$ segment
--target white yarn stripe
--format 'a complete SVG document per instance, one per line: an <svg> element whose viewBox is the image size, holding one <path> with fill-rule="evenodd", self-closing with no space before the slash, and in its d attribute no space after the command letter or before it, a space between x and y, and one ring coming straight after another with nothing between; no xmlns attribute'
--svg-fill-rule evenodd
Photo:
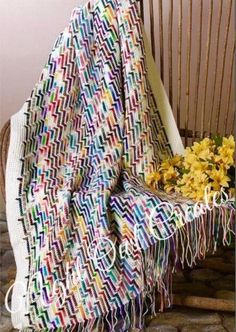
<svg viewBox="0 0 236 332"><path fill-rule="evenodd" d="M16 263L17 270L15 284L13 288L11 310L16 312L11 314L12 323L15 328L20 329L29 325L27 317L24 316L26 309L23 300L23 297L26 291L18 283L22 283L26 285L26 281L25 277L28 273L28 263L26 259L28 255L26 244L24 238L24 231L22 226L18 219L20 218L19 202L15 199L18 197L19 187L19 181L16 179L21 176L21 163L20 159L23 154L23 147L21 143L24 139L25 132L24 127L26 120L24 113L28 104L25 102L21 109L10 118L10 138L7 161L5 182L6 194L6 211L7 221L10 239ZM18 307L20 310L16 311ZM21 305L19 301L22 301Z"/></svg>

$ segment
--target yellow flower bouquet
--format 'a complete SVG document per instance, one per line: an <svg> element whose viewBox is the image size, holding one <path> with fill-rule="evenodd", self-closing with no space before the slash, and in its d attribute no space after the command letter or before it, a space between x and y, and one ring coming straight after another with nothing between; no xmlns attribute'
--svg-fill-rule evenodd
<svg viewBox="0 0 236 332"><path fill-rule="evenodd" d="M224 190L231 199L234 195L235 179L234 154L235 148L235 141L233 136L226 137L218 136L218 135L211 138L205 138L199 142L195 142L193 146L185 148L184 156L176 155L163 161L159 166L156 172L150 173L147 177L147 184L154 189L160 188L168 193L173 192L179 192L184 196L196 201L200 201L204 200L205 191L208 187L208 199L212 199L215 193Z"/></svg>

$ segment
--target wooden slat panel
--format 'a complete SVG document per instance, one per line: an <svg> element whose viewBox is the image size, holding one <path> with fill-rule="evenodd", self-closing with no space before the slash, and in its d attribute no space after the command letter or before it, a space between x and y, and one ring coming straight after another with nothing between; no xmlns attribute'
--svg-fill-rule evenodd
<svg viewBox="0 0 236 332"><path fill-rule="evenodd" d="M180 116L181 108L180 110L181 96L181 91L182 86L181 83L182 63L182 51L181 53L182 47L182 39L183 21L182 23L183 17L183 1L181 0L179 2L179 8L178 27L178 54L178 77L177 104L177 125L179 129L180 127Z"/></svg>
<svg viewBox="0 0 236 332"><path fill-rule="evenodd" d="M225 117L224 122L224 132L227 133L227 129L229 120L230 108L230 104L233 81L233 75L234 69L233 71L234 66L235 54L235 41L232 50L232 52L230 64L230 70L229 85L227 99L227 104ZM232 133L234 129L231 129L231 131ZM235 116L235 111L234 113L234 118ZM234 125L234 120L233 122L233 127Z"/></svg>
<svg viewBox="0 0 236 332"><path fill-rule="evenodd" d="M206 118L206 102L207 92L209 73L209 66L210 52L212 41L212 27L213 7L213 0L211 0L210 5L209 11L208 28L207 35L206 50L205 69L204 67L205 74L205 78L203 81L203 87L204 94L201 112L201 129L202 137L205 128ZM211 130L208 132L211 133Z"/></svg>
<svg viewBox="0 0 236 332"><path fill-rule="evenodd" d="M232 0L230 0L229 8L227 18L227 22L224 40L223 53L223 64L221 72L220 85L220 93L217 105L216 127L216 131L218 134L219 130L219 125L220 113L220 109L222 97L223 85L223 81L225 72L226 60L226 53L229 35L230 20L232 8Z"/></svg>
<svg viewBox="0 0 236 332"><path fill-rule="evenodd" d="M158 14L159 18L159 35L160 53L160 75L162 80L164 81L164 50L163 33L163 7L162 0L158 0L159 8L158 6L159 12Z"/></svg>
<svg viewBox="0 0 236 332"><path fill-rule="evenodd" d="M210 119L208 127L208 131L211 131L212 125L213 115L215 100L216 91L217 75L217 70L218 68L219 56L215 57L215 63L214 74L213 81L214 79L213 87L213 91L212 104L210 112ZM217 40L216 53L219 54L220 38L221 27L222 21L223 4L223 0L220 0L220 4L218 17L218 23L217 36Z"/></svg>
<svg viewBox="0 0 236 332"><path fill-rule="evenodd" d="M173 36L172 32L173 26L173 0L170 0L169 18L168 35L168 45L169 49L168 52L169 70L169 95L170 103L173 104L173 96L172 92L173 84L172 75L173 65L172 61L173 47Z"/></svg>
<svg viewBox="0 0 236 332"><path fill-rule="evenodd" d="M191 144L195 140L218 132L223 135L233 133L232 125L235 121L233 99L234 95L233 86L233 76L234 60L233 55L235 51L234 40L234 31L233 0L195 0L148 0L143 0L140 4L145 17L145 25L160 74L169 97L178 126L182 133L185 145Z"/></svg>
<svg viewBox="0 0 236 332"><path fill-rule="evenodd" d="M188 139L187 132L188 128L189 130L188 124L189 126L189 112L190 88L190 84L191 66L190 68L191 61L192 41L192 0L189 0L189 7L188 18L189 16L188 24L187 43L187 59L186 64L187 62L187 67L186 74L187 72L186 83L187 88L186 91L186 96L185 115L185 124L184 122L185 135L184 140L186 146L188 143L187 137Z"/></svg>
<svg viewBox="0 0 236 332"><path fill-rule="evenodd" d="M202 60L202 43L203 17L203 0L200 0L200 15L198 19L199 23L198 28L198 37L197 41L198 45L198 51L197 57L196 74L195 90L194 101L194 107L193 112L194 120L194 124L193 133L194 131L194 134L197 129L197 115L199 115L198 111L199 107L199 94L200 76L200 72ZM201 136L202 138L203 134L201 131Z"/></svg>

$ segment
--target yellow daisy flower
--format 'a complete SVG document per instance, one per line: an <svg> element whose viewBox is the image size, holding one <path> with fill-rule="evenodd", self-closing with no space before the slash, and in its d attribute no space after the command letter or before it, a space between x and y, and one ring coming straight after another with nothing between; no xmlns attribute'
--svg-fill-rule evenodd
<svg viewBox="0 0 236 332"><path fill-rule="evenodd" d="M210 178L214 181L211 184L214 189L218 191L220 188L221 187L229 187L228 181L229 183L230 179L226 174L225 172L222 168L218 170L214 169L209 173Z"/></svg>
<svg viewBox="0 0 236 332"><path fill-rule="evenodd" d="M177 167L181 166L183 158L183 157L177 154L172 158L171 158L169 162L171 166L177 166Z"/></svg>
<svg viewBox="0 0 236 332"><path fill-rule="evenodd" d="M147 177L147 183L153 187L158 184L162 185L167 193L170 193L171 191L178 192L184 196L194 200L200 201L204 200L206 187L210 186L208 193L208 198L211 202L216 191L220 191L222 187L228 188L227 193L232 196L235 195L229 187L230 179L227 173L229 168L234 164L234 157L235 141L232 135L227 138L211 139L208 137L199 142L195 142L192 147L187 147L185 150L184 156L176 155L171 158L167 158L162 161L157 172L150 173ZM218 147L218 141L220 145Z"/></svg>
<svg viewBox="0 0 236 332"><path fill-rule="evenodd" d="M164 186L164 189L166 193L170 193L170 192L175 190L175 185L174 185L170 183L166 183Z"/></svg>
<svg viewBox="0 0 236 332"><path fill-rule="evenodd" d="M175 179L177 177L177 173L174 168L175 167L171 166L170 167L163 175L163 181L165 184L168 180Z"/></svg>
<svg viewBox="0 0 236 332"><path fill-rule="evenodd" d="M160 166L160 170L163 170L161 171L166 170L167 170L171 167L170 160L169 158L163 161L162 162Z"/></svg>
<svg viewBox="0 0 236 332"><path fill-rule="evenodd" d="M148 186L154 187L161 179L161 174L158 172L153 172L149 174L146 177L146 182Z"/></svg>
<svg viewBox="0 0 236 332"><path fill-rule="evenodd" d="M185 156L183 164L185 168L191 168L192 164L197 161L198 161L198 159L196 155L190 150L187 150L185 154Z"/></svg>
<svg viewBox="0 0 236 332"><path fill-rule="evenodd" d="M198 161L194 161L191 167L191 169L195 171L195 170L198 171L204 172L208 170L209 166L209 163L205 161L203 162Z"/></svg>
<svg viewBox="0 0 236 332"><path fill-rule="evenodd" d="M215 156L215 162L225 166L227 168L228 168L234 164L233 156L234 152L234 150L230 148L226 145L225 146L221 146L218 148L218 152L219 154Z"/></svg>
<svg viewBox="0 0 236 332"><path fill-rule="evenodd" d="M230 148L228 149L234 150L235 148L235 141L233 135L231 135L227 138L228 137L223 137L223 139L222 146L225 147Z"/></svg>

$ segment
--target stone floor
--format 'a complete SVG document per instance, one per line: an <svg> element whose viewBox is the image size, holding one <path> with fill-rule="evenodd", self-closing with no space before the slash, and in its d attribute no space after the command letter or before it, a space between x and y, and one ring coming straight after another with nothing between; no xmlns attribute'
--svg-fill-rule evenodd
<svg viewBox="0 0 236 332"><path fill-rule="evenodd" d="M173 292L176 294L198 296L211 297L234 300L235 299L234 250L234 244L229 247L222 247L213 255L208 255L208 257L193 269L187 269L175 275L173 285ZM215 312L207 310L201 310L174 306L171 310L167 310L163 313L158 313L155 318L147 317L146 327L145 332L222 332L224 331L233 332L235 324L233 313L221 312ZM0 281L0 303L1 307L0 326L0 332L6 332L13 331L9 314L4 305L5 294L10 286L14 281L15 275L15 264L12 249L9 240L8 231L4 212L0 214L0 234L1 238L0 243L0 264L1 268Z"/></svg>
<svg viewBox="0 0 236 332"><path fill-rule="evenodd" d="M180 307L174 307L171 311L167 311L163 313L160 313L148 323L145 332L221 332L225 331L231 332L235 332L235 319L234 314L215 312L204 310L191 309Z"/></svg>
<svg viewBox="0 0 236 332"><path fill-rule="evenodd" d="M203 310L189 309L181 307L174 307L171 311L167 311L163 313L159 313L155 318L151 319L147 317L147 326L143 332L235 332L235 319L234 314L215 312ZM0 331L3 332L18 331L13 329L11 323L8 311L2 306L1 308Z"/></svg>

